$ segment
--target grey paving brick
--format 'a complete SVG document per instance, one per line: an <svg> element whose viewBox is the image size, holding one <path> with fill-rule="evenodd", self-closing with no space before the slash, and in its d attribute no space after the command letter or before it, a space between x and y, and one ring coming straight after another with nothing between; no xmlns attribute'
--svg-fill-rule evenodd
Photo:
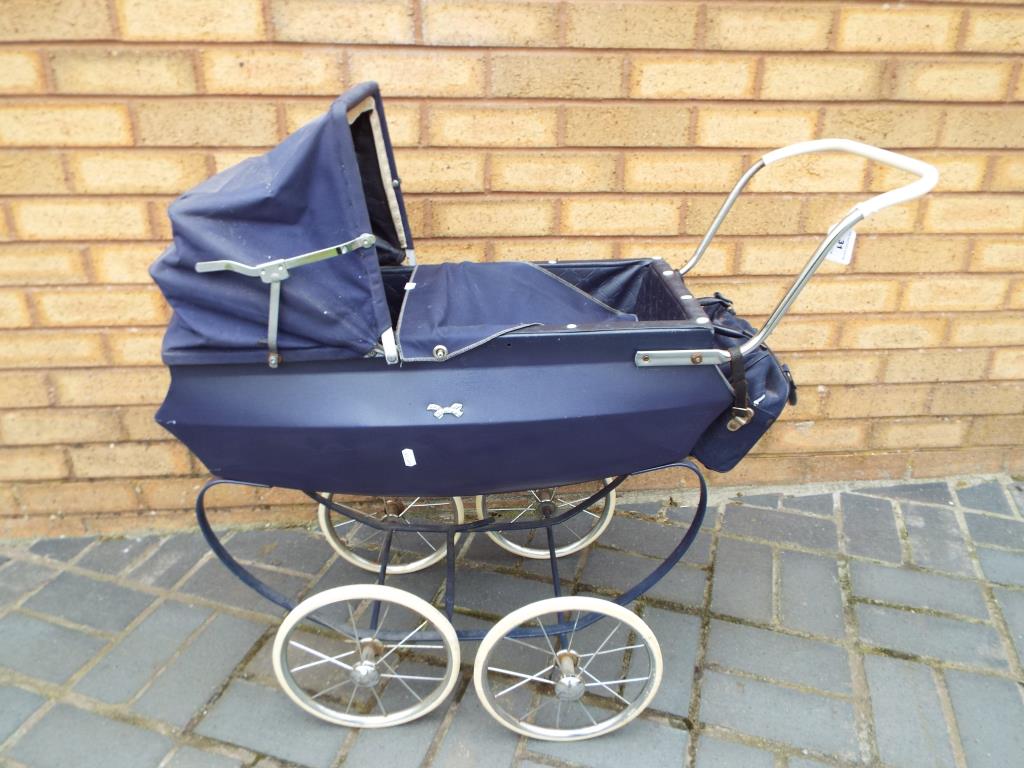
<svg viewBox="0 0 1024 768"><path fill-rule="evenodd" d="M164 768L240 768L243 764L241 760L185 746L176 751Z"/></svg>
<svg viewBox="0 0 1024 768"><path fill-rule="evenodd" d="M202 565L181 588L182 592L203 597L224 604L253 611L277 615L283 614L283 610L258 594L243 583L235 576L218 560L210 560ZM295 601L307 585L307 578L295 576L267 570L251 565L248 570L280 593Z"/></svg>
<svg viewBox="0 0 1024 768"><path fill-rule="evenodd" d="M599 539L601 544L636 553L662 558L668 555L678 544L685 532L683 528L666 526L655 522L651 522L622 517L614 517L611 523Z"/></svg>
<svg viewBox="0 0 1024 768"><path fill-rule="evenodd" d="M0 569L5 564L10 561L10 558L4 555L0 554Z"/></svg>
<svg viewBox="0 0 1024 768"><path fill-rule="evenodd" d="M1009 629L1019 659L1024 665L1024 593L1000 588L995 588L993 592Z"/></svg>
<svg viewBox="0 0 1024 768"><path fill-rule="evenodd" d="M347 730L324 722L307 714L297 707L281 690L238 680L231 684L196 729L200 734L313 768L329 768L348 734Z"/></svg>
<svg viewBox="0 0 1024 768"><path fill-rule="evenodd" d="M145 584L161 588L169 588L177 583L196 563L209 550L205 541L199 534L184 534L170 537L164 541L156 552L131 571L129 578L139 581Z"/></svg>
<svg viewBox="0 0 1024 768"><path fill-rule="evenodd" d="M440 744L432 768L467 768L471 766L492 766L499 768L510 765L517 749L518 736L496 723L479 702L471 684L458 705L451 723ZM515 706L523 705L523 712L530 708L527 700L516 701ZM517 690L509 696L519 695Z"/></svg>
<svg viewBox="0 0 1024 768"><path fill-rule="evenodd" d="M767 622L772 619L772 562L770 549L766 546L722 538L719 542L716 555L711 606L715 612L752 620Z"/></svg>
<svg viewBox="0 0 1024 768"><path fill-rule="evenodd" d="M828 768L828 764L807 758L789 758L787 768Z"/></svg>
<svg viewBox="0 0 1024 768"><path fill-rule="evenodd" d="M916 564L930 568L968 575L973 574L965 543L952 510L915 504L906 504L902 507L912 553L912 559Z"/></svg>
<svg viewBox="0 0 1024 768"><path fill-rule="evenodd" d="M772 509L778 509L783 494L775 493L769 494L737 494L735 499L738 503L747 505L767 508Z"/></svg>
<svg viewBox="0 0 1024 768"><path fill-rule="evenodd" d="M781 552L779 560L781 575L780 622L785 626L816 634L841 638L845 633L842 603L836 560L826 557L796 552Z"/></svg>
<svg viewBox="0 0 1024 768"><path fill-rule="evenodd" d="M183 605L175 602L165 602L145 619L96 665L84 677L75 687L78 692L108 703L119 703L127 701L139 691L148 681L173 655L185 640L210 614L210 610Z"/></svg>
<svg viewBox="0 0 1024 768"><path fill-rule="evenodd" d="M154 597L110 582L99 581L75 574L64 572L23 604L33 610L64 618L83 625L111 632L122 630L153 601Z"/></svg>
<svg viewBox="0 0 1024 768"><path fill-rule="evenodd" d="M850 565L853 593L858 596L890 603L932 609L984 619L988 619L988 613L980 587L977 583L905 568L893 568L855 561Z"/></svg>
<svg viewBox="0 0 1024 768"><path fill-rule="evenodd" d="M24 595L37 588L56 575L54 570L34 563L20 561L22 562L13 562L6 566L0 574L0 606L12 604Z"/></svg>
<svg viewBox="0 0 1024 768"><path fill-rule="evenodd" d="M493 566L509 568L516 568L524 559L509 552L498 545L486 534L474 534L466 544L462 546L460 554L461 559L481 563L487 566ZM536 533L531 541L536 540L536 547L546 546L546 537L540 539ZM520 540L521 534L514 535L516 541L522 543ZM438 563L439 568L444 569L444 563ZM541 561L534 561L541 566L545 564Z"/></svg>
<svg viewBox="0 0 1024 768"><path fill-rule="evenodd" d="M833 550L837 548L836 528L833 521L796 514L764 510L745 506L729 505L725 511L723 530L731 533L820 549Z"/></svg>
<svg viewBox="0 0 1024 768"><path fill-rule="evenodd" d="M701 721L774 741L831 754L848 759L856 758L857 748L853 707L848 701L801 692L758 681L707 671L703 680L700 716Z"/></svg>
<svg viewBox="0 0 1024 768"><path fill-rule="evenodd" d="M621 768L626 765L644 766L648 768L674 768L684 764L689 738L687 731L644 719L639 719L616 731L596 739L574 742L545 742L529 740L526 747L530 751L594 768Z"/></svg>
<svg viewBox="0 0 1024 768"><path fill-rule="evenodd" d="M0 743L5 740L34 712L43 704L44 699L32 692L11 686L3 685L0 689Z"/></svg>
<svg viewBox="0 0 1024 768"><path fill-rule="evenodd" d="M701 735L697 743L696 758L696 768L774 768L774 757L771 753L742 744L721 740L708 735Z"/></svg>
<svg viewBox="0 0 1024 768"><path fill-rule="evenodd" d="M528 603L554 596L552 587L547 583L490 572L475 571L457 574L455 597L456 605L462 608L491 615L503 615Z"/></svg>
<svg viewBox="0 0 1024 768"><path fill-rule="evenodd" d="M999 638L992 627L895 609L859 604L855 608L859 623L861 636L872 645L912 654L1001 669L1006 668L1007 664Z"/></svg>
<svg viewBox="0 0 1024 768"><path fill-rule="evenodd" d="M1011 518L998 518L978 514L966 513L964 517L970 534L973 540L978 543L991 544L1024 550L1024 523Z"/></svg>
<svg viewBox="0 0 1024 768"><path fill-rule="evenodd" d="M945 675L967 762L971 768L1000 768L1024 765L1024 730L1018 726L1024 721L1024 706L1019 685L1007 680L948 670Z"/></svg>
<svg viewBox="0 0 1024 768"><path fill-rule="evenodd" d="M1013 513L1002 486L998 481L987 481L969 487L955 490L960 505L972 509L976 509L999 514L1009 515Z"/></svg>
<svg viewBox="0 0 1024 768"><path fill-rule="evenodd" d="M157 541L157 537L152 536L140 538L121 538L101 540L87 552L83 556L76 564L81 567L105 574L115 575L120 573L138 558L151 546Z"/></svg>
<svg viewBox="0 0 1024 768"><path fill-rule="evenodd" d="M664 677L660 688L651 705L653 709L684 716L688 714L700 634L700 621L698 617L649 607L644 614L644 621L651 627L660 644L664 663Z"/></svg>
<svg viewBox="0 0 1024 768"><path fill-rule="evenodd" d="M218 614L161 674L134 705L134 709L144 715L183 727L221 685L224 679L245 655L265 628L253 622Z"/></svg>
<svg viewBox="0 0 1024 768"><path fill-rule="evenodd" d="M166 736L63 704L59 704L49 712L19 741L7 751L11 757L35 768L141 768L156 767L173 744Z"/></svg>
<svg viewBox="0 0 1024 768"><path fill-rule="evenodd" d="M1000 583L1020 586L1024 586L1024 553L1018 553L991 549L979 546L976 550L983 572L988 580Z"/></svg>
<svg viewBox="0 0 1024 768"><path fill-rule="evenodd" d="M30 548L30 552L53 559L66 562L71 560L94 541L94 537L62 537L45 539L36 542Z"/></svg>
<svg viewBox="0 0 1024 768"><path fill-rule="evenodd" d="M901 562L902 557L898 531L892 504L887 500L843 492L840 496L840 506L843 512L843 535L846 553L897 563Z"/></svg>
<svg viewBox="0 0 1024 768"><path fill-rule="evenodd" d="M0 618L0 665L29 676L56 683L63 683L97 653L106 643L102 639L19 613L12 613Z"/></svg>
<svg viewBox="0 0 1024 768"><path fill-rule="evenodd" d="M666 499L662 499L654 501L634 501L629 499L628 496L621 495L617 497L616 508L616 512L621 511L626 511L650 517L657 517L659 513L666 505Z"/></svg>
<svg viewBox="0 0 1024 768"><path fill-rule="evenodd" d="M673 522L685 525L689 525L694 518L696 510L694 505L680 504L672 503L671 499L665 507L665 515L667 519ZM716 514L715 508L709 508L705 514L704 525L709 527Z"/></svg>
<svg viewBox="0 0 1024 768"><path fill-rule="evenodd" d="M824 494L802 495L784 496L781 500L781 505L785 509L808 512L816 514L829 516L833 514L834 501L831 493Z"/></svg>
<svg viewBox="0 0 1024 768"><path fill-rule="evenodd" d="M580 579L581 583L621 592L633 587L653 571L660 561L635 555L603 549L595 548L590 554ZM707 576L706 572L700 569L677 565L646 593L650 598L695 607L702 607Z"/></svg>
<svg viewBox="0 0 1024 768"><path fill-rule="evenodd" d="M1016 509L1018 513L1024 513L1024 483L1020 482L1011 482L1007 487L1008 492L1015 503Z"/></svg>
<svg viewBox="0 0 1024 768"><path fill-rule="evenodd" d="M405 575L388 575L386 581L388 585L406 590L430 602L444 580L445 571L444 565L439 563L429 569ZM339 558L329 567L320 580L307 590L307 595L313 595L325 590L350 584L367 584L376 583L377 575L361 569ZM472 575L461 569L457 574L460 578L457 583L468 589Z"/></svg>
<svg viewBox="0 0 1024 768"><path fill-rule="evenodd" d="M902 484L864 488L860 488L858 492L872 495L901 500L942 505L951 505L953 500L945 483L939 482Z"/></svg>
<svg viewBox="0 0 1024 768"><path fill-rule="evenodd" d="M712 619L706 660L729 668L771 678L785 682L800 684L835 693L848 693L852 690L846 650L833 645L757 628Z"/></svg>
<svg viewBox="0 0 1024 768"><path fill-rule="evenodd" d="M230 553L236 558L312 574L319 572L333 551L323 536L319 531L315 534L302 530L284 530L270 529L240 532L231 538L228 548Z"/></svg>
<svg viewBox="0 0 1024 768"><path fill-rule="evenodd" d="M870 690L879 754L885 764L910 768L952 768L955 764L952 749L932 671L923 665L868 654L864 660Z"/></svg>
<svg viewBox="0 0 1024 768"><path fill-rule="evenodd" d="M579 552L571 555L561 557L557 559L560 580L564 583L573 581L577 572L580 560L583 553ZM546 559L523 559L521 565L523 573L532 575L547 580L551 579L550 561Z"/></svg>
<svg viewBox="0 0 1024 768"><path fill-rule="evenodd" d="M361 729L355 742L347 753L344 765L355 767L381 765L386 764L387 768L418 768L424 760L424 756L441 725L447 708L443 705L428 715L396 728L378 729ZM488 728L488 736L492 729L499 726L493 720Z"/></svg>

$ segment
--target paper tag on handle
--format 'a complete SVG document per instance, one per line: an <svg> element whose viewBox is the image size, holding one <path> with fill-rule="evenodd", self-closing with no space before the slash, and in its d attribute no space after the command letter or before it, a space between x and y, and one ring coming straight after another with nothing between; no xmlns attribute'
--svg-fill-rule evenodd
<svg viewBox="0 0 1024 768"><path fill-rule="evenodd" d="M856 232L851 230L835 243L826 256L827 260L843 265L849 265L852 260L853 252L856 239Z"/></svg>

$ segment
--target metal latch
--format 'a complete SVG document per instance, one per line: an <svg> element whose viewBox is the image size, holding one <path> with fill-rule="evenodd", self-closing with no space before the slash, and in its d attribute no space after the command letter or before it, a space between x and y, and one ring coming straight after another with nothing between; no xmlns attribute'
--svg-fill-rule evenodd
<svg viewBox="0 0 1024 768"><path fill-rule="evenodd" d="M732 415L727 424L727 429L731 432L737 431L750 422L754 415L754 410L750 407L742 407L734 406L732 409Z"/></svg>

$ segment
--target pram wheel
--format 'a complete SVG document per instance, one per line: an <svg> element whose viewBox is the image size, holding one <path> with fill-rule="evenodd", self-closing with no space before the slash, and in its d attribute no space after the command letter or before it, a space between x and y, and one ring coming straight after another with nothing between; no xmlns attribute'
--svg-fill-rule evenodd
<svg viewBox="0 0 1024 768"><path fill-rule="evenodd" d="M319 524L328 541L340 557L362 569L375 573L380 570L380 559L385 536L384 532L356 520L337 513L321 502L318 508ZM366 512L380 519L411 524L415 522L424 523L459 524L465 522L464 507L461 497L379 497L372 499ZM424 569L444 558L447 551L444 535L414 531L403 532L400 528L395 531L387 572L396 575L411 573Z"/></svg>
<svg viewBox="0 0 1024 768"><path fill-rule="evenodd" d="M474 674L475 689L485 709L502 724L516 732L532 738L553 741L576 741L608 733L630 722L651 702L660 684L663 666L659 643L646 623L626 608L599 598L569 596L537 601L507 615L486 634L477 653Z"/></svg>
<svg viewBox="0 0 1024 768"><path fill-rule="evenodd" d="M406 723L431 712L450 694L457 680L461 654L456 633L450 622L436 609L410 592L382 585L351 585L330 589L307 598L287 615L276 635L273 650L273 665L277 679L288 696L302 709L328 722L358 728L378 728Z"/></svg>
<svg viewBox="0 0 1024 768"><path fill-rule="evenodd" d="M493 513L511 521L543 519L544 515L556 516L569 510L612 482L611 478L568 486L477 496L477 514L483 520ZM554 527L556 557L563 557L585 548L599 537L610 523L615 507L615 490L610 490L608 494L566 521ZM486 534L498 545L513 554L532 559L549 559L549 552L544 528L490 533Z"/></svg>

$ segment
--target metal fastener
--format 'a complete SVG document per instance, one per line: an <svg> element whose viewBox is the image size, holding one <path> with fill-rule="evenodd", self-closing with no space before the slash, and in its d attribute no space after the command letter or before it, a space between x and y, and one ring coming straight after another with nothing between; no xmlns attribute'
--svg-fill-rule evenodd
<svg viewBox="0 0 1024 768"><path fill-rule="evenodd" d="M448 349L443 345L436 345L433 349L432 353L434 358L438 360L444 360L448 355Z"/></svg>
<svg viewBox="0 0 1024 768"><path fill-rule="evenodd" d="M703 355L699 353L695 353L691 355L691 360L692 364L696 365L700 365L703 361Z"/></svg>
<svg viewBox="0 0 1024 768"><path fill-rule="evenodd" d="M650 361L650 355L646 354L645 354L641 356L641 361L645 363L651 362Z"/></svg>

